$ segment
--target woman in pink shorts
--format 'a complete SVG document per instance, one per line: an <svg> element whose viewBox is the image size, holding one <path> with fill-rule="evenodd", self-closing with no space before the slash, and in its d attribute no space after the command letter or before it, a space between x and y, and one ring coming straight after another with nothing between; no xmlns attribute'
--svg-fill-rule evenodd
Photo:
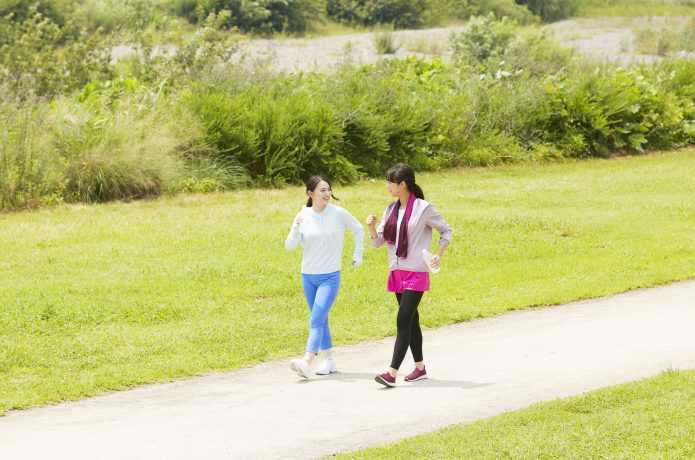
<svg viewBox="0 0 695 460"><path fill-rule="evenodd" d="M377 382L389 387L395 386L397 372L410 346L415 363L415 369L405 377L405 381L417 381L427 378L422 351L422 334L419 322L418 306L425 291L429 290L429 268L423 257L423 250L430 250L433 227L440 234L438 251L433 256L430 263L431 268L439 267L441 257L449 244L453 233L451 228L432 204L424 200L422 189L416 184L413 170L407 164L398 164L386 171L387 189L397 200L388 205L382 217L380 225L376 228L376 215L367 216L366 222L372 244L377 248L387 243L390 271L386 290L395 293L399 306L397 321L397 335L390 367L388 371L374 377Z"/></svg>

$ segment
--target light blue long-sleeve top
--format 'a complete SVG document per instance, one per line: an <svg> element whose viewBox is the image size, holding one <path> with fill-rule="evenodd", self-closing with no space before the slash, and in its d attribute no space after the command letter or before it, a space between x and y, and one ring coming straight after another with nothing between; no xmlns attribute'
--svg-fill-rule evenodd
<svg viewBox="0 0 695 460"><path fill-rule="evenodd" d="M363 238L364 232L360 223L348 211L341 207L328 204L321 213L317 213L312 207L305 207L296 215L285 243L285 249L294 250L300 243L304 249L301 270L303 274L324 274L339 271L341 267L343 241L345 231L350 230L354 237L355 245L352 259L354 265L361 265L364 243ZM296 222L298 216L302 216L303 222L298 226Z"/></svg>

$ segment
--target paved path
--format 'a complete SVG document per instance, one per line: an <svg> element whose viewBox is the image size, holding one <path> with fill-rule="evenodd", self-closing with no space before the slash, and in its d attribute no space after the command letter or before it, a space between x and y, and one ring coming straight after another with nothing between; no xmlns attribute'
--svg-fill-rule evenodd
<svg viewBox="0 0 695 460"><path fill-rule="evenodd" d="M460 422L467 422L548 400L656 374L668 368L695 368L695 280L612 297L514 313L425 332L425 354L431 379L386 390L373 381L373 375L389 363L393 338L336 349L340 373L301 382L289 370L286 362L272 362L236 372L149 386L83 401L12 413L0 419L0 459L122 459L313 458L395 440ZM412 363L406 360L403 369L409 371Z"/></svg>

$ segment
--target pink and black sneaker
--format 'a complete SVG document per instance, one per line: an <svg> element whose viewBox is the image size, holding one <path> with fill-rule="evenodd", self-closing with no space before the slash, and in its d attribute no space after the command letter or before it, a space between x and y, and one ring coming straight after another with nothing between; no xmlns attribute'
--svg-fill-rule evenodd
<svg viewBox="0 0 695 460"><path fill-rule="evenodd" d="M423 367L422 371L416 368L409 374L405 376L404 380L407 382L413 382L426 379L428 378L427 375L425 368Z"/></svg>
<svg viewBox="0 0 695 460"><path fill-rule="evenodd" d="M395 378L391 376L389 372L388 371L375 377L375 381L385 386L390 387L394 387L396 383Z"/></svg>

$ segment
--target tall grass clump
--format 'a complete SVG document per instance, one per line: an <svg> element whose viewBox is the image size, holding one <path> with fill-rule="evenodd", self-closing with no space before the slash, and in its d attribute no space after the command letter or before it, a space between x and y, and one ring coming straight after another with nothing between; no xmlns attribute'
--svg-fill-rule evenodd
<svg viewBox="0 0 695 460"><path fill-rule="evenodd" d="M373 41L375 49L378 54L395 54L400 46L397 42L392 31L387 30L383 30L375 33Z"/></svg>
<svg viewBox="0 0 695 460"><path fill-rule="evenodd" d="M394 162L407 161L419 169L433 169L437 160L430 135L436 120L436 101L446 85L437 86L440 79L446 78L444 66L438 58L430 62L414 58L404 60L390 60L377 64L355 69L344 68L331 78L324 79L321 90L322 96L337 110L344 134L343 155L363 173L369 176L378 176Z"/></svg>
<svg viewBox="0 0 695 460"><path fill-rule="evenodd" d="M240 86L238 81L196 85L183 95L182 102L201 122L204 127L208 142L217 149L216 157L223 161L241 166L256 183L273 186L301 182L308 170L327 174L341 182L351 182L357 178L357 170L339 154L343 134L338 120L332 107L303 87L303 77L290 78L270 76L254 83L251 79Z"/></svg>
<svg viewBox="0 0 695 460"><path fill-rule="evenodd" d="M174 112L165 96L132 82L124 82L121 88L117 85L106 88L96 88L82 95L82 104L77 105L68 100L59 101L51 114L52 139L55 150L65 165L65 198L69 201L100 202L118 199L132 199L158 195L175 185L182 178L186 156L204 144L201 128L183 114ZM114 100L114 93L118 93L118 98Z"/></svg>
<svg viewBox="0 0 695 460"><path fill-rule="evenodd" d="M6 98L0 101L0 170L0 211L32 207L39 204L54 201L62 179L60 173L60 163L47 152L47 137L44 131L47 108L46 104L39 104L35 100L13 101L9 95L3 94Z"/></svg>

